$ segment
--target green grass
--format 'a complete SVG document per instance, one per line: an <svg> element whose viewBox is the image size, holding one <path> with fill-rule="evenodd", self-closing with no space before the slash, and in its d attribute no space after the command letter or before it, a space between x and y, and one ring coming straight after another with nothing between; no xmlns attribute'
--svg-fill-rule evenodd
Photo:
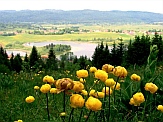
<svg viewBox="0 0 163 122"><path fill-rule="evenodd" d="M118 38L122 38L124 40L129 40L129 39L134 37L129 35L123 34L121 34L109 32L92 32L90 33L71 34L57 35L41 35L25 34L19 34L15 36L0 36L0 43L5 45L9 43L13 43L17 41L22 42L20 43L32 42L36 42L49 41L53 40L74 41L79 41L77 40L81 39L81 41L92 41L95 37L96 39L100 38L111 39L116 40Z"/></svg>
<svg viewBox="0 0 163 122"><path fill-rule="evenodd" d="M44 84L42 80L45 75L51 75L56 80L62 78L70 78L77 82L78 78L76 76L76 71L69 72L63 71L52 71L45 73L44 71L39 73L29 72L31 73L22 72L19 74L15 73L11 74L0 74L0 115L0 122L12 122L21 119L25 122L41 122L39 121L48 122L63 122L62 118L59 116L62 111L63 113L63 91L59 94L52 94L48 93L49 101L50 121L48 121L47 113L46 108L46 95L42 93L38 90L37 93L33 88L35 85L40 86ZM142 121L146 122L161 121L163 114L159 111L156 108L158 104L162 104L161 101L163 98L160 93L156 94L150 94L146 91L142 92L145 96L146 101L140 105L140 107L136 107L129 105L129 101L134 93L140 91L140 83L145 83L149 81L149 79L143 76L144 68L142 67L138 67L135 69L131 69L133 68L128 69L128 75L125 79L125 82L120 82L121 86L121 91L115 91L117 100L114 104L114 94L111 95L111 106L110 111L111 109L110 118L115 122L128 122L132 121L135 122ZM81 113L81 110L83 110L83 113L81 118L81 122L85 121L87 119L83 117L88 115L89 111L84 106L82 109L79 108L74 110L73 119L74 120L69 122L79 122L79 117ZM103 121L103 114L101 110L96 112L92 112L87 122L93 122ZM68 122L69 117L72 109L70 106L70 93L74 91L70 90L66 96L66 115L65 120ZM86 82L85 87L90 88L93 84L95 79L93 74L89 73L89 77L86 78ZM161 76L163 72L161 69L161 74L154 82L159 88L160 91L163 86L160 82L163 80ZM130 76L135 73L141 76L141 82L132 81L131 82ZM99 100L103 102L103 109L107 114L108 108L108 101L109 97L107 95L106 102L104 98ZM105 85L101 80L98 84L94 85L93 89L97 91L101 91L101 90ZM24 101L27 96L31 95L35 97L35 101L29 104ZM145 110L146 114L143 118L143 109L145 105L145 102L148 102ZM111 74L110 73L109 78L114 78L115 82L118 78ZM150 96L148 100L146 95ZM86 101L88 97L84 97ZM106 122L107 115L104 121ZM52 87L56 87L53 84ZM105 101L105 108L104 106Z"/></svg>

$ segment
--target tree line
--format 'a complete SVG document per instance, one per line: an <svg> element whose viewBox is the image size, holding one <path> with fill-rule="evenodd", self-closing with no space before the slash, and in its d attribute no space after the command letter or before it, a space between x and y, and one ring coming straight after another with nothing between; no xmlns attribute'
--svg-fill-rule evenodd
<svg viewBox="0 0 163 122"><path fill-rule="evenodd" d="M48 57L44 58L43 59L37 50L37 49L34 45L29 56L26 54L23 58L18 54L14 56L12 52L10 59L8 56L6 52L3 48L4 47L0 47L0 71L1 73L5 73L13 71L18 72L24 71L27 72L32 72L30 71L36 72L44 70L47 71L54 70L59 71L57 70L63 71L67 70L72 71L80 69L85 69L89 66L94 66L98 68L101 68L103 64L110 64L116 66L120 65L123 66L127 67L132 66L137 66L135 65L141 66L145 65L150 52L150 47L156 44L158 52L157 55L158 59L158 63L162 63L163 59L163 41L162 36L157 33L152 37L149 37L149 35L136 36L132 41L131 38L128 44L124 44L123 39L119 39L119 43L113 42L112 47L110 50L108 45L102 42L96 47L93 56L92 54L92 59L87 58L87 56L81 56L78 58L77 56L73 55L73 52L68 52L60 56L60 59L56 58L56 55L54 50L53 47L50 48L48 53Z"/></svg>

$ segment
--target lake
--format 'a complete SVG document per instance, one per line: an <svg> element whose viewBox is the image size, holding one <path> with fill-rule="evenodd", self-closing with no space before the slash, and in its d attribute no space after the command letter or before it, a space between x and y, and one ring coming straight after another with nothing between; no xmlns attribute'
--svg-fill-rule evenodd
<svg viewBox="0 0 163 122"><path fill-rule="evenodd" d="M46 42L35 42L25 43L24 46L29 46L34 47L32 46L40 47L48 45L52 43L55 44L70 45L71 47L71 52L74 52L72 53L78 57L78 58L83 55L84 56L88 56L86 57L91 58L98 44L86 42L70 41L50 41ZM25 56L26 52L20 51L14 51L13 49L13 53L15 54L18 53L22 56ZM12 51L11 50L7 50L8 55L10 52L10 55Z"/></svg>

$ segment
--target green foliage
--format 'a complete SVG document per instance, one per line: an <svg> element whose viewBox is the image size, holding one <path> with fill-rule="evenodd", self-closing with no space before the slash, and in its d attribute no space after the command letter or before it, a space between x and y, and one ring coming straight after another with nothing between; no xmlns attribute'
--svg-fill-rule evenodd
<svg viewBox="0 0 163 122"><path fill-rule="evenodd" d="M35 46L33 46L29 59L30 59L29 64L30 62L30 67L34 67L32 66L36 65L37 61L38 63L39 58L37 50Z"/></svg>
<svg viewBox="0 0 163 122"><path fill-rule="evenodd" d="M54 51L52 47L49 51L48 58L46 62L46 67L49 71L49 69L52 70L57 70L58 68L58 66L56 56Z"/></svg>
<svg viewBox="0 0 163 122"><path fill-rule="evenodd" d="M111 57L107 43L104 47L104 45L102 41L101 44L98 45L95 49L94 53L92 57L92 63L95 67L100 68L101 68L103 64L108 63L110 62L108 61L111 61L110 57Z"/></svg>

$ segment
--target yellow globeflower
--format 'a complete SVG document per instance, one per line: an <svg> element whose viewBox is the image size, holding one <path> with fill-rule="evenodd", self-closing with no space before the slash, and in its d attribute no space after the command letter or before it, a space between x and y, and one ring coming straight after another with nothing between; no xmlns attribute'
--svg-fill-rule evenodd
<svg viewBox="0 0 163 122"><path fill-rule="evenodd" d="M108 76L108 75L105 71L101 70L97 70L95 73L95 78L99 79L104 82L107 80Z"/></svg>
<svg viewBox="0 0 163 122"><path fill-rule="evenodd" d="M73 88L71 89L74 90L76 92L80 92L84 89L84 85L80 82L79 81L75 81L74 84Z"/></svg>
<svg viewBox="0 0 163 122"><path fill-rule="evenodd" d="M85 90L82 90L81 93L82 94L85 96L89 95L87 94L89 93Z"/></svg>
<svg viewBox="0 0 163 122"><path fill-rule="evenodd" d="M95 95L96 92L93 88L89 93L90 96L95 96L96 94Z"/></svg>
<svg viewBox="0 0 163 122"><path fill-rule="evenodd" d="M97 68L95 67L90 67L89 71L92 73L96 72L97 70Z"/></svg>
<svg viewBox="0 0 163 122"><path fill-rule="evenodd" d="M43 82L48 82L48 79L49 75L47 75L43 77Z"/></svg>
<svg viewBox="0 0 163 122"><path fill-rule="evenodd" d="M39 90L39 86L34 86L35 91L36 90Z"/></svg>
<svg viewBox="0 0 163 122"><path fill-rule="evenodd" d="M56 84L56 88L62 91L63 90L71 90L72 89L74 85L73 81L69 78L61 78L63 79L59 79L57 80L55 86Z"/></svg>
<svg viewBox="0 0 163 122"><path fill-rule="evenodd" d="M57 94L59 90L55 88L51 88L50 91L50 93Z"/></svg>
<svg viewBox="0 0 163 122"><path fill-rule="evenodd" d="M104 98L105 94L104 92L97 92L98 99L99 98Z"/></svg>
<svg viewBox="0 0 163 122"><path fill-rule="evenodd" d="M153 94L156 92L157 92L158 88L156 85L151 82L150 83L146 83L144 88L145 88L146 91L148 91Z"/></svg>
<svg viewBox="0 0 163 122"><path fill-rule="evenodd" d="M87 81L85 79L81 78L78 80L82 83L85 83Z"/></svg>
<svg viewBox="0 0 163 122"><path fill-rule="evenodd" d="M55 82L53 77L51 76L46 75L45 77L44 75L43 82L46 82L51 84Z"/></svg>
<svg viewBox="0 0 163 122"><path fill-rule="evenodd" d="M81 95L77 94L73 94L70 98L71 107L76 108L80 107L78 108L80 108L84 106L84 103L85 101Z"/></svg>
<svg viewBox="0 0 163 122"><path fill-rule="evenodd" d="M109 95L109 87L105 87L107 88L103 87L102 92L105 93L105 88L106 90L106 95ZM113 91L110 87L110 96L113 92Z"/></svg>
<svg viewBox="0 0 163 122"><path fill-rule="evenodd" d="M123 78L125 78L127 75L127 71L124 67L118 66L113 69L113 74L118 77Z"/></svg>
<svg viewBox="0 0 163 122"><path fill-rule="evenodd" d="M30 103L34 102L35 98L33 96L29 96L24 100L28 103Z"/></svg>
<svg viewBox="0 0 163 122"><path fill-rule="evenodd" d="M133 96L130 100L129 104L132 105L136 106L140 106L140 103L136 103L133 98Z"/></svg>
<svg viewBox="0 0 163 122"><path fill-rule="evenodd" d="M120 90L120 83L117 82L116 87L114 86L116 85L111 86L112 89L115 90L113 89L118 90Z"/></svg>
<svg viewBox="0 0 163 122"><path fill-rule="evenodd" d="M50 91L51 87L49 84L45 84L41 86L40 91L43 93L48 93Z"/></svg>
<svg viewBox="0 0 163 122"><path fill-rule="evenodd" d="M116 83L113 78L110 78L105 81L105 85L109 87L114 86Z"/></svg>
<svg viewBox="0 0 163 122"><path fill-rule="evenodd" d="M109 64L106 64L102 66L102 70L103 70L108 73L112 72L114 68L115 67Z"/></svg>
<svg viewBox="0 0 163 122"><path fill-rule="evenodd" d="M24 122L22 120L18 120L17 122Z"/></svg>
<svg viewBox="0 0 163 122"><path fill-rule="evenodd" d="M76 71L76 74L78 78L84 78L88 77L88 71L86 70L80 70Z"/></svg>
<svg viewBox="0 0 163 122"><path fill-rule="evenodd" d="M141 77L140 76L136 74L132 74L130 78L132 79L130 80L136 81L140 81L141 79Z"/></svg>
<svg viewBox="0 0 163 122"><path fill-rule="evenodd" d="M159 111L163 112L163 105L158 105L157 110L161 110Z"/></svg>
<svg viewBox="0 0 163 122"><path fill-rule="evenodd" d="M101 110L102 104L102 102L98 99L93 97L89 97L86 102L85 104L86 108L90 110L95 111Z"/></svg>
<svg viewBox="0 0 163 122"><path fill-rule="evenodd" d="M134 102L137 104L140 104L144 102L145 100L144 95L140 92L139 92L133 95Z"/></svg>

